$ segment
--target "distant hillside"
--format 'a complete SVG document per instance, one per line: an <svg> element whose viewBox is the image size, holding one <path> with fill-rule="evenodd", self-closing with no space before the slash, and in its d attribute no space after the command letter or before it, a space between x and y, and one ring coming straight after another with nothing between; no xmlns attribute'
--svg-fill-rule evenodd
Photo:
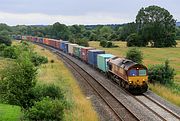
<svg viewBox="0 0 180 121"><path fill-rule="evenodd" d="M176 22L176 26L180 27L180 22Z"/></svg>

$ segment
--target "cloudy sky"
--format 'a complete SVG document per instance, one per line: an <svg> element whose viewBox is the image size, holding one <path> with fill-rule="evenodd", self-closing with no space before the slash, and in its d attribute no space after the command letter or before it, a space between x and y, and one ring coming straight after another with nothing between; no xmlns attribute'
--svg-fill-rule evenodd
<svg viewBox="0 0 180 121"><path fill-rule="evenodd" d="M30 25L34 24L43 25L52 24L58 21L62 23L70 25L75 24L120 24L134 21L138 11L142 7L146 7L150 5L157 5L162 7L166 9L173 15L176 20L180 20L180 0L0 0L0 23L5 23L9 25L26 24Z"/></svg>

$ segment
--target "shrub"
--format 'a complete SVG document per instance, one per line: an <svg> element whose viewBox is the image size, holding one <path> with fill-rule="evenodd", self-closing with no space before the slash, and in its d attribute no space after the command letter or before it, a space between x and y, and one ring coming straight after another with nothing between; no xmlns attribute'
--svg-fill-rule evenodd
<svg viewBox="0 0 180 121"><path fill-rule="evenodd" d="M36 78L37 70L34 66L30 60L29 53L25 52L24 51L12 65L8 65L6 69L3 72L1 76L2 80L1 82L0 80L0 93L2 98L3 96L3 100L8 103L14 105L18 105L22 107L20 108L24 108L26 109L32 106L33 103L31 89L35 86L36 82Z"/></svg>
<svg viewBox="0 0 180 121"><path fill-rule="evenodd" d="M150 83L151 82L158 82L162 84L169 84L173 83L173 81L175 74L175 70L171 67L169 66L169 62L170 61L166 60L164 66L163 64L159 65L155 65L149 68L149 72L148 74Z"/></svg>
<svg viewBox="0 0 180 121"><path fill-rule="evenodd" d="M126 54L126 58L131 60L137 63L142 63L143 57L143 55L141 51L136 48L131 48L131 50L130 48Z"/></svg>
<svg viewBox="0 0 180 121"><path fill-rule="evenodd" d="M64 95L60 88L59 87L54 85L55 84L52 84L48 85L38 85L33 89L33 93L35 97L35 100L38 101L39 101L45 97L48 97L52 99L59 99L64 100Z"/></svg>
<svg viewBox="0 0 180 121"><path fill-rule="evenodd" d="M54 63L54 62L53 58L50 62L53 63Z"/></svg>
<svg viewBox="0 0 180 121"><path fill-rule="evenodd" d="M89 46L88 40L84 38L82 39L77 39L77 42L75 42L79 45L87 47Z"/></svg>
<svg viewBox="0 0 180 121"><path fill-rule="evenodd" d="M45 98L41 101L40 102L36 102L34 106L28 110L25 114L25 118L27 118L29 120L37 120L35 121L39 120L44 121L42 120L47 121L49 120L54 121L59 121L63 120L64 112L64 107L62 103L58 100L53 100L47 97Z"/></svg>
<svg viewBox="0 0 180 121"><path fill-rule="evenodd" d="M111 41L107 41L106 46L108 48L114 47L112 42Z"/></svg>
<svg viewBox="0 0 180 121"><path fill-rule="evenodd" d="M31 59L31 60L35 66L38 66L42 64L48 63L48 59L46 57L38 55L37 53L33 53Z"/></svg>
<svg viewBox="0 0 180 121"><path fill-rule="evenodd" d="M6 45L4 44L0 44L0 56L3 56L3 52L6 47Z"/></svg>
<svg viewBox="0 0 180 121"><path fill-rule="evenodd" d="M4 45L10 46L12 42L11 41L9 37L4 35L0 35L0 44L6 44Z"/></svg>
<svg viewBox="0 0 180 121"><path fill-rule="evenodd" d="M16 46L6 46L8 47L4 48L3 55L5 58L17 59L18 55L17 49Z"/></svg>
<svg viewBox="0 0 180 121"><path fill-rule="evenodd" d="M107 44L106 40L101 40L100 42L100 46L105 47L106 47L106 42Z"/></svg>

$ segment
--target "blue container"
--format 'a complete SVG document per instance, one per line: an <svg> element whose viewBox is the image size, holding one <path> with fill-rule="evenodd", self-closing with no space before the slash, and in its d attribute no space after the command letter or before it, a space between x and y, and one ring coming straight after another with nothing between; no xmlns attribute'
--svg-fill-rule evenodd
<svg viewBox="0 0 180 121"><path fill-rule="evenodd" d="M43 38L41 36L39 39L40 44L41 43L43 43Z"/></svg>
<svg viewBox="0 0 180 121"><path fill-rule="evenodd" d="M97 59L97 67L104 72L107 72L108 70L108 68L107 63L110 58L115 57L114 55L110 54L98 54Z"/></svg>
<svg viewBox="0 0 180 121"><path fill-rule="evenodd" d="M68 43L68 41L61 41L60 45L60 49L65 52L65 43Z"/></svg>
<svg viewBox="0 0 180 121"><path fill-rule="evenodd" d="M68 53L68 45L72 43L65 43L64 50L65 53Z"/></svg>
<svg viewBox="0 0 180 121"><path fill-rule="evenodd" d="M100 54L105 54L105 51L101 50L88 50L88 63L94 67L97 67L97 55Z"/></svg>

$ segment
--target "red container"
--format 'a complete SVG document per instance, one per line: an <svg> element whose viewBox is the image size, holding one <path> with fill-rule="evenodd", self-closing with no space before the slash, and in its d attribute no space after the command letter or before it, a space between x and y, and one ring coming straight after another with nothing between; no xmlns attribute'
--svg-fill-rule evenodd
<svg viewBox="0 0 180 121"><path fill-rule="evenodd" d="M88 62L88 50L94 50L94 48L90 47L85 47L81 48L81 56L80 56L82 60L82 61L87 62Z"/></svg>
<svg viewBox="0 0 180 121"><path fill-rule="evenodd" d="M55 43L55 48L59 49L60 45L60 40L56 40Z"/></svg>
<svg viewBox="0 0 180 121"><path fill-rule="evenodd" d="M47 45L48 45L48 38L43 38L43 43Z"/></svg>

